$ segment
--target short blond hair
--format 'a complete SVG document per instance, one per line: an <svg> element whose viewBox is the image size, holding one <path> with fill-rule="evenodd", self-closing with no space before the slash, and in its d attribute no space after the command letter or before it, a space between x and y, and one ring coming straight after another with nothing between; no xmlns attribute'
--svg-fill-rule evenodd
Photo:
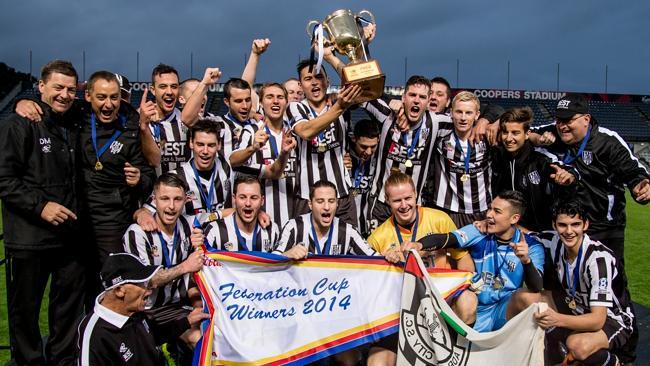
<svg viewBox="0 0 650 366"><path fill-rule="evenodd" d="M400 171L393 171L389 176L386 181L384 185L384 194L386 199L388 199L388 188L393 187L404 184L409 184L415 192L415 184L410 176Z"/></svg>
<svg viewBox="0 0 650 366"><path fill-rule="evenodd" d="M451 106L452 106L452 109L456 103L459 102L473 102L476 106L477 111L480 111L480 102L477 96L473 93L469 91L461 91L453 98Z"/></svg>

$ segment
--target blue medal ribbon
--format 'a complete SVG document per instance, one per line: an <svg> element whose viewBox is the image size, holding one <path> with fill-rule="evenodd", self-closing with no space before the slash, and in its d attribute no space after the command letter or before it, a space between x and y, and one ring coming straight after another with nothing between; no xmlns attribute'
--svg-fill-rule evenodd
<svg viewBox="0 0 650 366"><path fill-rule="evenodd" d="M490 245L486 247L486 250L489 246L493 253L493 260L494 272L495 278L500 278L500 272L502 268L506 262L506 259L510 251L513 249L508 244L505 253L502 257L498 250L498 245L493 234L490 241ZM520 239L521 232L517 229L516 229L511 242L518 243ZM485 249L484 251L483 257L486 257ZM499 259L501 259L501 263L499 265ZM502 284L505 285L505 280Z"/></svg>
<svg viewBox="0 0 650 366"><path fill-rule="evenodd" d="M192 168L195 177L195 181L199 190L200 194L205 206L207 212L212 212L214 193L215 178L217 169L215 161L210 179L210 184L208 188L208 193L205 192L198 172L194 163L194 159L192 159L190 164Z"/></svg>
<svg viewBox="0 0 650 366"><path fill-rule="evenodd" d="M318 134L317 141L317 146L321 141L325 141L325 130L328 130L326 129L325 129ZM313 108L307 103L308 108L310 109L310 113L312 114L313 118L317 118L319 116Z"/></svg>
<svg viewBox="0 0 650 366"><path fill-rule="evenodd" d="M585 136L581 143L576 155L572 156L570 152L570 149L567 149L567 151L563 159L563 163L568 164L570 164L574 162L578 157L582 156L582 155L587 144L589 139L591 130L591 126L590 125Z"/></svg>
<svg viewBox="0 0 650 366"><path fill-rule="evenodd" d="M265 126L265 130L266 132L269 136L269 142L271 146L271 158L276 160L279 156L279 152L277 144L275 137L272 133L268 126Z"/></svg>
<svg viewBox="0 0 650 366"><path fill-rule="evenodd" d="M237 224L236 219L237 218L233 218L234 225L237 238L239 246L245 250L243 251L249 251L249 250L246 244L246 239L242 236ZM260 224L256 223L252 236L252 246L251 250L255 250L258 232L259 232L259 225Z"/></svg>
<svg viewBox="0 0 650 366"><path fill-rule="evenodd" d="M333 224L329 229L328 235L323 251L322 252L319 244L319 240L315 228L315 224L313 220L313 214L310 214L311 224L312 224L311 231L312 238L314 241L314 245L316 254L321 255L329 255L332 238L333 232Z"/></svg>
<svg viewBox="0 0 650 366"><path fill-rule="evenodd" d="M160 142L161 136L162 121L166 121L171 117L174 112L173 109L168 115L164 116L164 118L159 121L150 123L153 127L153 134L154 140Z"/></svg>
<svg viewBox="0 0 650 366"><path fill-rule="evenodd" d="M407 157L409 160L412 156L413 152L418 144L422 127L422 123L414 132L410 147L408 148L407 153ZM407 146L407 134L402 134L401 136L402 142L404 146Z"/></svg>
<svg viewBox="0 0 650 366"><path fill-rule="evenodd" d="M118 128L109 139L102 147L98 149L97 142L97 138L96 117L94 111L91 115L91 122L90 120L91 128L91 138L92 142L96 155L97 160L99 163L99 159L103 154L117 138L121 135L123 131ZM122 128L124 128L126 124L126 117L120 114L119 118Z"/></svg>
<svg viewBox="0 0 650 366"><path fill-rule="evenodd" d="M574 267L573 274L572 278L569 277L569 267L568 260L563 259L564 268L565 272L565 277L568 287L570 284L570 294L572 298L574 298L577 290L578 279L580 275L580 264L582 256L584 237L583 238L583 243L581 243L576 260L576 266Z"/></svg>
<svg viewBox="0 0 650 366"><path fill-rule="evenodd" d="M411 242L415 242L417 239L417 235L419 219L419 208L416 208L416 216L415 221L413 225L411 238ZM400 245L401 244L403 243L403 239L399 228L400 227L396 220L394 216L391 218L393 221L393 225Z"/></svg>
<svg viewBox="0 0 650 366"><path fill-rule="evenodd" d="M358 188L360 187L361 179L363 176L369 172L370 164L372 158L370 158L363 164L358 164L356 169L354 173L354 188ZM361 162L360 158L358 162Z"/></svg>
<svg viewBox="0 0 650 366"><path fill-rule="evenodd" d="M159 230L158 235L161 243L164 261L163 265L167 268L172 267L173 259L175 253L176 253L180 240L180 236L178 232L178 228L177 225L174 229L173 238L173 243L171 257L168 249L168 245L161 232Z"/></svg>
<svg viewBox="0 0 650 366"><path fill-rule="evenodd" d="M227 113L224 117L233 123L241 128L242 128L250 122L248 121L243 121L245 122L240 121L236 118L229 112L227 112Z"/></svg>
<svg viewBox="0 0 650 366"><path fill-rule="evenodd" d="M460 141L455 131L453 133L455 139L456 147L460 152L462 157L464 158L464 168L465 174L469 174L470 167L471 149L471 145L468 141L468 144L467 153L464 152L460 143Z"/></svg>

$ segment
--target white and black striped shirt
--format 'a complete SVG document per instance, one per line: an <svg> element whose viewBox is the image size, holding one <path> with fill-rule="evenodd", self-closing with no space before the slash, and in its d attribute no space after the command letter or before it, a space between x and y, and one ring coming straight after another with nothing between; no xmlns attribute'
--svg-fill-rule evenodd
<svg viewBox="0 0 650 366"><path fill-rule="evenodd" d="M406 132L401 132L395 122L396 115L383 100L379 99L362 104L364 108L383 124L380 139L377 172L374 177L371 194L385 204L384 184L393 170L398 170L410 176L414 182L419 204L421 200L421 194L428 172L434 149L434 144L440 128L450 128L452 122L447 114L435 114L429 111L425 112L421 120Z"/></svg>
<svg viewBox="0 0 650 366"><path fill-rule="evenodd" d="M484 141L469 146L467 141L457 139L453 129L441 129L435 147L437 156L433 160L433 182L435 182L432 199L434 205L441 209L457 213L470 214L477 214L487 211L492 198L491 187L492 171L491 164L490 149ZM465 162L465 158L468 151L468 145L471 149L467 166ZM467 173L469 178L463 181L462 177Z"/></svg>
<svg viewBox="0 0 650 366"><path fill-rule="evenodd" d="M233 143L232 130L222 117L207 113L204 118L217 123L219 130L221 145L221 149L218 151L228 160L234 148Z"/></svg>
<svg viewBox="0 0 650 366"><path fill-rule="evenodd" d="M242 231L237 227L235 219L236 213L221 219L211 222L205 227L204 232L207 243L213 248L218 250L237 251L252 251L271 252L278 241L280 235L280 231L276 223L273 222L265 229L257 225L253 233L248 234Z"/></svg>
<svg viewBox="0 0 650 366"><path fill-rule="evenodd" d="M159 231L148 232L143 230L138 224L132 224L127 230L123 237L123 245L125 252L138 256L145 265L161 265L167 268L177 265L184 261L192 251L192 246L190 240L192 225L194 217L181 215L177 220L174 237L170 237ZM189 273L168 283L162 288L154 289L147 302L147 309L158 307L172 303L178 303L183 299L187 299L187 292L192 282Z"/></svg>
<svg viewBox="0 0 650 366"><path fill-rule="evenodd" d="M349 127L350 114L347 110L336 120L332 121L329 126L310 141L298 137L298 168L296 172L298 179L296 183L297 193L302 199L309 199L309 187L319 180L327 180L335 185L339 198L348 196L351 183L349 174L343 163L343 156L346 150L346 134ZM319 114L309 105L307 99L300 102L292 102L286 111L293 128L300 123L307 123L311 120L317 118ZM329 107L325 107L320 114L325 113Z"/></svg>
<svg viewBox="0 0 650 366"><path fill-rule="evenodd" d="M215 119L221 121L222 125L227 128L229 132L222 143L223 146L224 156L229 159L231 153L239 147L241 135L245 126L249 124L254 124L257 122L252 119L242 122L238 120L229 112L224 115L215 117Z"/></svg>
<svg viewBox="0 0 650 366"><path fill-rule="evenodd" d="M357 226L363 235L369 235L371 231L376 227L371 227L369 213L370 206L369 199L372 184L377 167L377 152L366 161L362 162L351 147L350 155L352 162L351 178L352 184L351 193L353 196L359 218Z"/></svg>
<svg viewBox="0 0 650 366"><path fill-rule="evenodd" d="M310 254L331 255L365 255L367 256L378 255L369 245L352 225L345 223L334 217L329 233L318 240L314 240L312 214L308 213L291 220L284 227L279 242L274 252L281 254L290 249L296 245L304 245ZM318 248L315 247L317 242ZM327 239L331 236L331 240Z"/></svg>
<svg viewBox="0 0 650 366"><path fill-rule="evenodd" d="M296 173L296 151L292 150L289 157L281 178L276 180L272 179L263 180L265 199L265 209L272 221L278 223L281 227L293 217ZM239 172L256 176L262 178L266 168L272 164L278 157L281 150L283 134L282 132L276 133L272 129L264 127L263 123L258 124L250 124L245 127L241 135L240 145L238 150L242 150L253 144L255 133L261 128L267 129L267 134L269 134L269 139L265 145L251 156L246 165L236 169ZM290 128L286 122L284 128ZM273 148L273 143L275 143L275 151Z"/></svg>
<svg viewBox="0 0 650 366"><path fill-rule="evenodd" d="M580 261L576 258L572 263L568 263L564 246L559 235L553 231L547 231L537 234L538 240L546 247L554 270L556 283L561 285L562 294L567 305L572 298L571 291L574 280L573 275L576 266L579 266L579 279L577 283L574 297L577 307L572 312L574 316L588 313L593 306L607 307L607 316L615 320L622 325L631 329L632 320L634 316L630 307L630 300L625 293L625 286L619 266L612 252L600 242L591 239L585 234L582 244ZM567 277L567 267L569 272Z"/></svg>
<svg viewBox="0 0 650 366"><path fill-rule="evenodd" d="M156 173L158 176L166 172L176 169L181 163L186 162L191 158L192 152L188 145L189 135L189 129L181 122L181 112L177 107L172 112L162 120L157 122L153 122L149 124L150 129L155 141L159 144L161 151L161 162L160 166L156 167Z"/></svg>

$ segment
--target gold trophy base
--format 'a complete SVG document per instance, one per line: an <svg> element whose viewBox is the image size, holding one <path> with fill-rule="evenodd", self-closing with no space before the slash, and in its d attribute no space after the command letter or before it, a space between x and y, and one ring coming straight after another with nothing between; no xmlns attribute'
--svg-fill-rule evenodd
<svg viewBox="0 0 650 366"><path fill-rule="evenodd" d="M382 73L378 63L376 60L361 62L345 66L342 70L342 81L345 86L353 83L361 85L362 90L361 94L357 99L359 103L377 99L383 94L385 82L385 75Z"/></svg>

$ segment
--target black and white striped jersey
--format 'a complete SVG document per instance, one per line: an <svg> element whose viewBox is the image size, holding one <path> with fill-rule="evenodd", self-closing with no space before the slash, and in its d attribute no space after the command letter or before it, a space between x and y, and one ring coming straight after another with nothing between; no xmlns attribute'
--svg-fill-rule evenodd
<svg viewBox="0 0 650 366"><path fill-rule="evenodd" d="M189 135L189 129L181 122L181 112L177 107L170 114L160 121L150 123L149 126L154 139L161 149L161 162L160 166L156 167L156 173L158 176L166 172L176 169L181 163L186 162L191 158L192 152L188 145Z"/></svg>
<svg viewBox="0 0 650 366"><path fill-rule="evenodd" d="M328 180L336 186L339 198L348 196L351 183L349 174L343 163L343 156L346 150L346 135L350 122L350 113L347 109L338 119L333 121L326 129L309 141L297 137L298 145L298 163L296 172L297 180L296 184L298 196L304 199L309 199L309 187L319 180ZM293 129L298 123L306 123L319 116L306 100L300 102L290 102L287 113ZM325 113L329 107L320 112Z"/></svg>
<svg viewBox="0 0 650 366"><path fill-rule="evenodd" d="M213 170L207 171L199 171L194 169L194 159L182 164L179 168L173 171L177 175L186 182L189 188L188 195L188 199L184 207L184 214L191 215L196 215L200 223L211 221L221 217L219 212L223 209L232 207L232 195L233 175L230 166L226 160L221 154L217 154ZM143 206L153 213L156 209L153 193Z"/></svg>
<svg viewBox="0 0 650 366"><path fill-rule="evenodd" d="M273 222L265 229L257 225L253 233L248 234L240 230L236 224L235 213L222 219L210 222L204 229L204 234L206 238L206 242L214 249L218 250L237 251L252 251L271 252L278 241L280 235L280 231L276 223Z"/></svg>
<svg viewBox="0 0 650 366"><path fill-rule="evenodd" d="M377 168L377 152L369 159L365 161L361 161L351 146L350 151L350 155L352 162L351 179L352 185L350 190L353 197L357 209L358 219L357 227L361 233L365 236L369 235L375 228L371 227L369 214L370 204L370 193L374 176Z"/></svg>
<svg viewBox="0 0 650 366"><path fill-rule="evenodd" d="M265 200L265 210L270 217L272 221L277 223L281 226L285 224L289 219L293 217L296 173L296 151L294 148L289 157L282 176L280 179L267 179L263 180ZM262 178L266 168L272 164L278 157L281 150L283 136L282 132L276 133L272 129L265 127L263 123L248 124L242 132L239 149L244 149L253 144L255 133L261 128L266 129L266 133L270 136L266 144L259 150L251 156L245 166L239 167L235 170L239 173L250 174ZM287 122L284 128L290 128Z"/></svg>
<svg viewBox="0 0 650 366"><path fill-rule="evenodd" d="M238 120L229 112L221 116L217 116L216 119L221 121L224 127L226 127L230 133L224 137L229 137L229 140L224 139L223 143L224 156L229 158L231 153L239 147L241 135L245 126L249 124L254 124L257 122L255 120L251 119L242 122Z"/></svg>
<svg viewBox="0 0 650 366"><path fill-rule="evenodd" d="M127 230L123 237L123 245L125 252L138 256L145 265L161 265L168 269L184 261L193 250L190 239L194 217L181 215L177 221L173 237L158 231L149 232L144 230L137 224L132 224ZM146 308L158 307L172 303L177 303L187 298L187 292L192 283L190 274L186 274L168 283L164 287L154 289L147 302Z"/></svg>
<svg viewBox="0 0 650 366"><path fill-rule="evenodd" d="M207 112L203 118L217 123L219 130L219 137L221 142L221 146L220 153L228 160L234 148L233 143L232 131L223 118Z"/></svg>
<svg viewBox="0 0 650 366"><path fill-rule="evenodd" d="M315 230L313 227L312 214L308 213L291 220L284 227L279 241L274 251L276 253L282 254L296 245L304 245L310 254L329 255L368 255L366 256L378 255L369 245L356 229L352 225L345 223L334 217L330 230L327 235L320 239L314 240Z"/></svg>
<svg viewBox="0 0 650 366"><path fill-rule="evenodd" d="M405 132L401 131L395 123L395 114L383 100L377 99L361 105L380 122L383 123L378 150L378 164L372 187L371 194L385 204L384 183L395 169L409 175L413 179L418 197L418 203L421 202L421 193L427 177L434 150L434 144L440 128L451 128L451 120L447 114L437 114L427 111L418 123Z"/></svg>
<svg viewBox="0 0 650 366"><path fill-rule="evenodd" d="M458 139L453 129L448 130L440 130L438 138L435 143L436 155L433 161L433 176L434 188L432 192L432 202L435 207L448 211L465 214L477 214L486 212L492 199L491 184L492 174L490 149L484 141L474 144Z"/></svg>
<svg viewBox="0 0 650 366"><path fill-rule="evenodd" d="M553 284L545 284L545 286L561 291L567 305L574 297L577 309L571 310L574 316L588 313L593 306L607 307L607 316L615 320L622 325L630 329L634 315L630 306L630 299L626 293L623 273L611 250L601 243L591 239L585 233L582 244L581 251L572 263L568 263L567 256L560 237L555 231L547 231L537 234L538 239L547 249L547 254L553 267ZM575 284L575 296L571 295L576 267L578 265L578 280Z"/></svg>

